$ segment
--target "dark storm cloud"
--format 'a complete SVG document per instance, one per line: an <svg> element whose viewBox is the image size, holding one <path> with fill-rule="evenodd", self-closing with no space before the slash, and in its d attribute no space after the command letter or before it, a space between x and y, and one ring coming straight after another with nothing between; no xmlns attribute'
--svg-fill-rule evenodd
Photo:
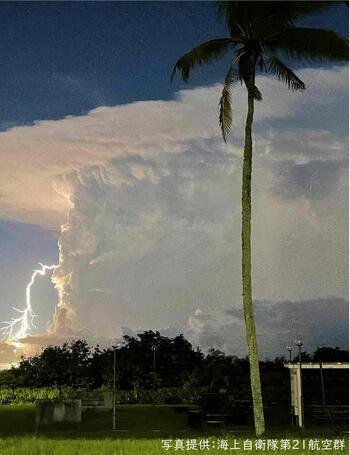
<svg viewBox="0 0 350 455"><path fill-rule="evenodd" d="M337 161L327 160L325 161L315 160L304 164L297 164L287 161L281 163L277 166L276 177L277 181L272 190L274 195L287 199L295 199L303 197L313 200L320 200L336 189L336 186L342 173L347 170L348 164L345 160Z"/></svg>
<svg viewBox="0 0 350 455"><path fill-rule="evenodd" d="M333 297L318 299L313 299L293 302L289 301L276 302L260 301L255 302L255 308L257 331L262 353L271 356L285 351L285 346L291 343L297 338L301 338L307 351L311 352L319 346L326 345L348 347L348 327L349 309L347 300ZM243 310L234 308L226 311L227 315L243 320Z"/></svg>
<svg viewBox="0 0 350 455"><path fill-rule="evenodd" d="M255 301L254 304L259 350L261 358L272 358L285 354L287 345L294 345L295 338L302 339L305 351L311 353L320 346L337 346L343 348L348 348L348 318L349 314L348 303L345 299L333 297L328 298L293 301L274 302L270 301ZM198 346L205 352L212 348L221 350L227 353L243 357L247 354L243 313L243 309L231 308L225 311L224 319L214 318L210 313L197 310L190 317L184 327L171 327L159 330L162 335L172 337L182 333L194 346ZM135 331L123 327L123 334L136 336L142 329Z"/></svg>

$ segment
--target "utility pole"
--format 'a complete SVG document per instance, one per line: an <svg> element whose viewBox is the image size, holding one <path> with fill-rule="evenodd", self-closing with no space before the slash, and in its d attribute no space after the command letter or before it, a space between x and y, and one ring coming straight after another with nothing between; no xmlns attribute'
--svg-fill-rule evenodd
<svg viewBox="0 0 350 455"><path fill-rule="evenodd" d="M111 345L113 349L113 405L112 424L112 428L114 432L116 429L116 350L119 345L118 343L114 342L113 341Z"/></svg>
<svg viewBox="0 0 350 455"><path fill-rule="evenodd" d="M113 350L114 358L113 378L113 431L115 431L116 427L116 348L115 346Z"/></svg>
<svg viewBox="0 0 350 455"><path fill-rule="evenodd" d="M286 348L289 353L289 357L288 361L289 365L291 365L292 359L292 346L290 345L289 344ZM293 413L291 411L291 417L292 425L296 424L295 423L295 418ZM291 382L294 380L292 376L292 372L294 375L294 371L291 370L290 374L290 378ZM291 385L293 391L293 386L291 383Z"/></svg>
<svg viewBox="0 0 350 455"><path fill-rule="evenodd" d="M303 344L301 340L295 340L295 343L298 348L299 360L299 368L298 372L299 378L299 385L300 389L299 396L299 427L303 430L305 425L304 424L304 407L303 398L302 377L302 365L301 348Z"/></svg>
<svg viewBox="0 0 350 455"><path fill-rule="evenodd" d="M153 353L153 404L155 404L155 389L156 371L156 356L157 346L155 345L153 345L151 349L152 349Z"/></svg>

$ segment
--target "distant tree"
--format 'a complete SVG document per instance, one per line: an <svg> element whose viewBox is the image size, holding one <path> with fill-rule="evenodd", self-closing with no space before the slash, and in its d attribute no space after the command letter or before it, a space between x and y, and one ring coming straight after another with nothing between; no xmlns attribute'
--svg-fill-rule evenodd
<svg viewBox="0 0 350 455"><path fill-rule="evenodd" d="M315 361L330 362L349 362L349 353L347 350L343 350L338 347L332 348L334 347L318 347L316 351L315 351L313 355L313 360Z"/></svg>
<svg viewBox="0 0 350 455"><path fill-rule="evenodd" d="M182 388L184 395L199 398L201 393L211 391L215 392L223 388L237 400L252 401L249 385L249 362L247 358L241 359L212 348L205 357L199 349L194 349L190 342L181 335L171 338L162 336L159 332L147 331L133 337L125 336L121 348L117 350L117 389L133 391L136 400L142 390L153 388L153 357L152 346L157 345L156 374L156 387L165 387ZM66 386L85 389L97 389L102 386L113 387L113 349L98 346L91 348L85 340L77 340L60 346L48 346L39 354L28 359L22 358L19 365L8 370L0 372L0 387L50 387L55 386L59 388ZM265 400L270 403L279 403L287 406L290 398L289 383L289 372L284 366L284 358L277 358L273 361L267 360L260 362L262 377L262 387ZM348 352L335 347L322 347L317 349L313 355L303 352L302 361L347 361ZM332 381L338 391L336 401L345 394L347 385L347 374L340 374L338 370L335 374L327 373L328 382ZM310 386L310 378L306 378L306 386ZM319 375L315 369L317 380ZM311 377L311 389L313 385Z"/></svg>
<svg viewBox="0 0 350 455"><path fill-rule="evenodd" d="M200 371L201 381L202 385L208 384L210 390L215 390L221 388L230 388L230 376L232 372L232 366L234 361L231 356L226 356L224 352L216 349L210 349L207 355L202 363Z"/></svg>
<svg viewBox="0 0 350 455"><path fill-rule="evenodd" d="M157 386L171 387L179 386L188 378L191 373L202 361L203 355L198 349L195 350L189 342L181 335L172 338L164 337L157 331L146 331L134 336L124 336L122 346L116 351L117 369L117 379L119 388L130 389L134 388L136 383L138 387L149 388L153 386L154 374L154 352L152 348L156 346L155 359L155 370ZM106 382L111 384L112 378L113 350L109 348L98 355L93 362L95 365L99 364L101 369L100 378L104 377Z"/></svg>
<svg viewBox="0 0 350 455"><path fill-rule="evenodd" d="M54 386L61 388L64 386L70 386L74 388L85 387L89 387L91 381L89 373L90 355L90 348L85 340L77 340L70 343L65 343L60 346L48 346L38 355L28 359L22 358L17 368L14 369L15 374L18 378L21 385L41 387L44 386Z"/></svg>
<svg viewBox="0 0 350 455"><path fill-rule="evenodd" d="M16 376L15 370L11 368L12 369L6 370L4 370L0 371L0 388L3 387L8 387L13 388L17 386L18 384L18 380Z"/></svg>
<svg viewBox="0 0 350 455"><path fill-rule="evenodd" d="M171 367L167 372L168 381L170 381L174 384L181 383L188 378L193 370L201 364L204 357L203 353L198 348L194 350L190 342L186 340L182 334L172 339L171 352L171 361L170 359Z"/></svg>
<svg viewBox="0 0 350 455"><path fill-rule="evenodd" d="M301 361L304 362L312 362L313 359L313 355L306 352L307 351L302 351L304 352L301 352ZM293 358L293 362L299 362L299 354Z"/></svg>
<svg viewBox="0 0 350 455"><path fill-rule="evenodd" d="M68 384L75 388L90 388L92 381L90 374L91 368L90 369L91 361L91 349L88 344L86 340L79 339L68 345L67 372L68 380Z"/></svg>
<svg viewBox="0 0 350 455"><path fill-rule="evenodd" d="M91 389L97 389L103 385L108 383L108 380L111 375L111 371L113 359L111 353L97 345L91 352L90 360L89 365L89 376L91 380Z"/></svg>

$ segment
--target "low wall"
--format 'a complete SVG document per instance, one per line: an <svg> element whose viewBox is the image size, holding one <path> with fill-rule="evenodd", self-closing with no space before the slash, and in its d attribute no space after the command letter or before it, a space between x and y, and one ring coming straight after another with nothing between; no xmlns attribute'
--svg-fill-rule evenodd
<svg viewBox="0 0 350 455"><path fill-rule="evenodd" d="M58 422L81 422L82 407L80 399L67 399L63 400L41 400L36 402L36 424L44 424Z"/></svg>

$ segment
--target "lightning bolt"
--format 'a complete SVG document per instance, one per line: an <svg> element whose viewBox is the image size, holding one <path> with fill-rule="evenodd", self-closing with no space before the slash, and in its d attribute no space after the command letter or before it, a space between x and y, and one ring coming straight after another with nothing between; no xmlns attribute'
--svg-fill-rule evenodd
<svg viewBox="0 0 350 455"><path fill-rule="evenodd" d="M37 316L34 312L31 305L31 289L38 275L45 276L48 270L54 270L58 265L52 265L50 266L39 263L41 269L34 270L30 280L26 287L26 308L23 310L13 307L14 310L21 314L21 316L17 318L13 318L9 321L4 321L1 323L6 325L0 329L1 334L8 339L17 340L26 337L31 329L36 327L34 323L34 320Z"/></svg>

